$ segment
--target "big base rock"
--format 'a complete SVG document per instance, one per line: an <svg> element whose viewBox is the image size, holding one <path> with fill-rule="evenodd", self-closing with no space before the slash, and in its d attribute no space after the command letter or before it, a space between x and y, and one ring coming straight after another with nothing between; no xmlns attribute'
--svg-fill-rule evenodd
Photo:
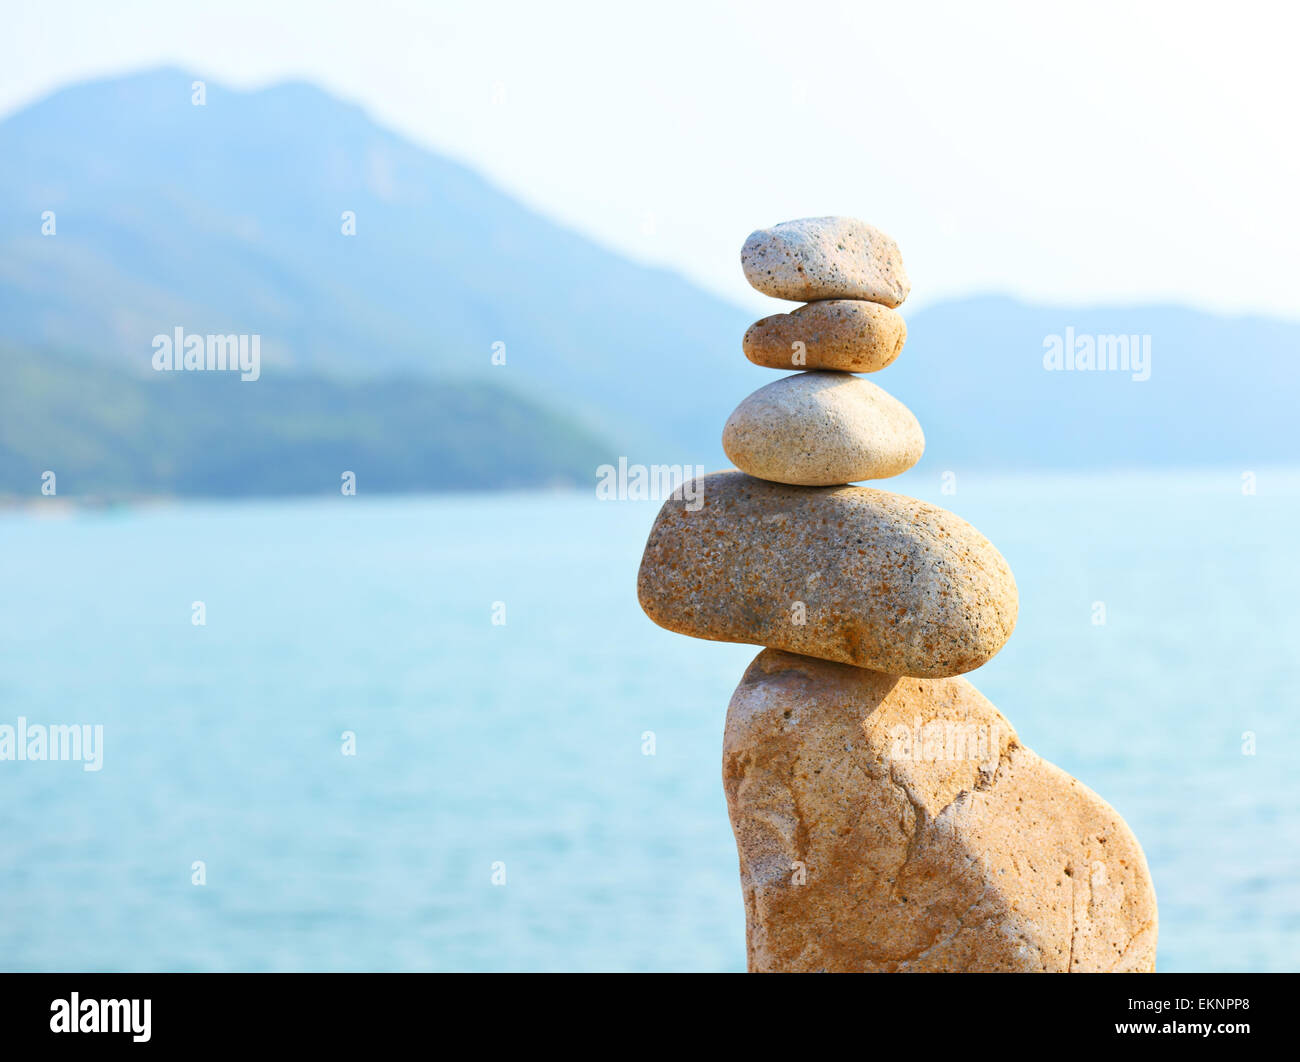
<svg viewBox="0 0 1300 1062"><path fill-rule="evenodd" d="M1021 744L1007 720L964 678L903 678L769 649L755 658L729 704L724 743L724 784L739 852L751 971L1151 971L1154 966L1157 929L1155 896L1143 852L1123 819L1094 792Z"/></svg>

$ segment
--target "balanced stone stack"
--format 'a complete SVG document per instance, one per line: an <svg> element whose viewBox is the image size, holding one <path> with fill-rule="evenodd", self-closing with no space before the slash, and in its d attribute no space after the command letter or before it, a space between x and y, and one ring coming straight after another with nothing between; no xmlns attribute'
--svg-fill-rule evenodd
<svg viewBox="0 0 1300 1062"><path fill-rule="evenodd" d="M789 222L751 234L741 253L746 278L762 293L807 304L756 322L743 337L745 355L760 366L808 370L777 379L743 401L724 426L723 447L738 469L711 474L666 501L650 533L637 583L642 608L660 626L699 638L763 645L730 702L724 737L723 778L739 855L751 971L1150 971L1155 962L1156 904L1143 852L1123 819L1095 793L1025 747L1007 720L960 674L986 663L1004 645L1015 624L1019 599L1011 570L994 546L960 517L926 502L848 483L897 475L915 464L925 447L921 428L906 406L859 375L886 367L901 353L907 330L897 310L910 288L895 241L857 219L830 217Z"/></svg>

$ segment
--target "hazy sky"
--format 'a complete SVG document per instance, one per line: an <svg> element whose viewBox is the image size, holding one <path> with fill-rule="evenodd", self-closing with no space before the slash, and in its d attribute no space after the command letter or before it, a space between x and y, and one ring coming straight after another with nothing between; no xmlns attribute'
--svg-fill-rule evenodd
<svg viewBox="0 0 1300 1062"><path fill-rule="evenodd" d="M324 3L317 0L82 2L39 1L9 7L0 41L0 112L6 113L70 81L171 63L240 87L302 77L363 105L382 123L471 165L541 211L637 258L673 267L731 298L768 312L768 302L744 284L737 253L749 230L788 218L831 213L859 215L897 238L913 280L912 306L961 293L999 291L1052 301L1161 300L1300 317L1300 151L1295 114L1300 88L1294 49L1299 22L1288 4L1106 3L652 3Z"/></svg>

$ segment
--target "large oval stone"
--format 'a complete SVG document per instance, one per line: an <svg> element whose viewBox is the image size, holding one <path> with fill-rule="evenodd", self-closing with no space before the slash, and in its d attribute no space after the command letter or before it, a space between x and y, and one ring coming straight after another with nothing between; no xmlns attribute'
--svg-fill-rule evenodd
<svg viewBox="0 0 1300 1062"><path fill-rule="evenodd" d="M979 532L951 512L915 499L866 487L808 488L769 483L734 470L702 476L673 495L662 507L649 535L638 578L639 602L653 621L670 630L704 639L759 644L893 674L932 677L960 674L982 665L1002 647L1015 625L1018 603L1015 581L1005 560Z"/></svg>
<svg viewBox="0 0 1300 1062"><path fill-rule="evenodd" d="M885 368L895 360L903 348L907 331L903 316L886 306L861 300L833 299L805 304L790 313L767 316L751 325L744 335L742 343L744 354L753 363L769 368L802 370L827 369L858 373L870 373Z"/></svg>
<svg viewBox="0 0 1300 1062"><path fill-rule="evenodd" d="M971 971L1150 972L1156 963L1157 903L1142 848L1121 816L1097 794L1024 746L1007 720L966 679L903 679L767 649L754 660L730 702L725 729L722 775L738 849L747 923L748 963L750 971L905 972Z"/></svg>
<svg viewBox="0 0 1300 1062"><path fill-rule="evenodd" d="M896 242L867 223L852 218L831 216L790 221L751 233L742 249L742 266L748 282L762 293L789 300L862 299L895 307L904 301L911 288Z"/></svg>
<svg viewBox="0 0 1300 1062"><path fill-rule="evenodd" d="M780 378L748 396L729 417L721 437L726 454L739 469L758 478L794 485L825 486L895 476L916 464L924 450L924 436L918 421L907 407L878 386L860 377L840 372L808 372Z"/></svg>

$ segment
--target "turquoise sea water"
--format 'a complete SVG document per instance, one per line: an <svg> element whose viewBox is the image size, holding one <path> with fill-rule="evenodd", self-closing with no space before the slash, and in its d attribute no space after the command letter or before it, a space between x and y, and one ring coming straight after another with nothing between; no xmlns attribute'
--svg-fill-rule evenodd
<svg viewBox="0 0 1300 1062"><path fill-rule="evenodd" d="M0 968L11 970L743 970L743 908L720 778L720 739L727 700L756 648L688 640L653 627L636 606L635 570L657 503L602 503L589 496L525 494L185 505L122 510L0 514L0 722L103 724L103 770L88 773L75 763L0 762ZM960 477L952 496L930 478L902 477L890 487L946 505L982 529L1010 560L1021 590L1020 625L1001 655L969 677L1016 725L1023 741L1097 790L1125 816L1146 850L1160 901L1160 969L1295 970L1300 939L1300 820L1293 791L1300 757L1300 575L1293 550L1300 517L1300 473L1260 471L1256 496L1242 495L1239 471L1114 476ZM191 623L193 601L205 602L206 626ZM356 733L356 756L342 755L344 731ZM205 863L206 885L192 885L193 863ZM492 624L494 602L505 602L505 625ZM654 732L655 756L642 755L645 731ZM1244 732L1254 733L1255 755L1242 755Z"/></svg>

